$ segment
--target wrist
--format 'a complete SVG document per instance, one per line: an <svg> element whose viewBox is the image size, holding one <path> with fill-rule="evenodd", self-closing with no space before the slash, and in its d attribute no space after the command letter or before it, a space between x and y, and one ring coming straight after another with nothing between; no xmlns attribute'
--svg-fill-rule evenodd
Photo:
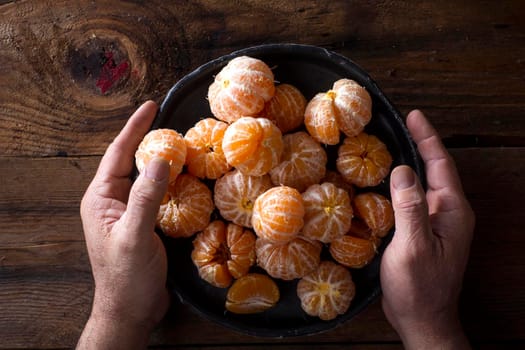
<svg viewBox="0 0 525 350"><path fill-rule="evenodd" d="M149 335L154 325L152 322L138 319L128 311L119 308L100 297L96 293L91 313L77 346L77 349L141 349L146 348L149 339Z"/></svg>
<svg viewBox="0 0 525 350"><path fill-rule="evenodd" d="M470 349L469 343L463 331L458 317L447 317L441 319L438 317L429 321L417 321L407 322L402 325L398 325L396 329L406 349Z"/></svg>
<svg viewBox="0 0 525 350"><path fill-rule="evenodd" d="M77 349L141 349L146 348L149 338L149 329L133 322L128 322L124 320L117 320L113 318L102 317L92 313L87 323L77 346Z"/></svg>

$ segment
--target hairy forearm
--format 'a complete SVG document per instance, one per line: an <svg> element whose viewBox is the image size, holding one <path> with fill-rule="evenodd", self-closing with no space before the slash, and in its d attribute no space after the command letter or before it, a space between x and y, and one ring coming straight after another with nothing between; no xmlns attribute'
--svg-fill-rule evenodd
<svg viewBox="0 0 525 350"><path fill-rule="evenodd" d="M91 315L84 329L77 345L77 349L81 350L90 349L144 349L147 345L149 337L149 328L140 326L127 324L116 320L108 320Z"/></svg>
<svg viewBox="0 0 525 350"><path fill-rule="evenodd" d="M463 331L459 320L455 319L444 323L436 322L428 323L412 324L407 327L399 327L398 332L402 340L406 350L417 349L426 349L431 350L435 349L446 350L451 349L458 350L471 349L469 342Z"/></svg>

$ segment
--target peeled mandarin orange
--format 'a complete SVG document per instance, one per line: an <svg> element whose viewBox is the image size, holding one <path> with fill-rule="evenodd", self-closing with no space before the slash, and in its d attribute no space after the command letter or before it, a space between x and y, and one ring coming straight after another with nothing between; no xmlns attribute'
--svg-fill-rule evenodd
<svg viewBox="0 0 525 350"><path fill-rule="evenodd" d="M210 216L214 208L211 192L206 185L193 175L187 174L182 174L177 177L175 182L170 184L166 195L160 207L157 218L157 225L166 235L174 237L188 237L199 231L203 230L208 224L210 220Z"/></svg>
<svg viewBox="0 0 525 350"><path fill-rule="evenodd" d="M276 86L274 95L271 100L266 103L264 108L258 116L267 118L274 122L283 134L295 129L302 125L304 119L304 115L306 104L306 100L302 93L295 87L289 84L281 84Z"/></svg>
<svg viewBox="0 0 525 350"><path fill-rule="evenodd" d="M336 119L335 111L333 103L333 93L318 93L310 100L305 109L304 124L309 134L317 141L324 144L333 145L339 144L340 136L340 131Z"/></svg>
<svg viewBox="0 0 525 350"><path fill-rule="evenodd" d="M169 129L156 129L147 133L141 142L135 154L136 165L139 172L142 172L146 167L150 160L155 157L160 157L167 161L170 165L169 182L173 182L181 172L185 162L187 150L183 137L176 131Z"/></svg>
<svg viewBox="0 0 525 350"><path fill-rule="evenodd" d="M265 118L242 117L230 125L225 132L222 145L225 156L228 163L247 175L258 176L264 175L279 163L283 149L283 144L282 135L280 131L272 122Z"/></svg>
<svg viewBox="0 0 525 350"><path fill-rule="evenodd" d="M221 221L217 220L212 222L201 232L196 237L193 242L193 249L191 257L198 270L200 277L216 287L224 288L229 286L234 278L238 278L248 273L249 268L255 263L255 236L252 232L234 224L226 224Z"/></svg>
<svg viewBox="0 0 525 350"><path fill-rule="evenodd" d="M350 228L352 217L352 208L348 194L345 190L338 188L334 184L326 182L322 184L316 184L309 187L302 195L305 210L304 225L302 232L303 235L309 238L318 240L324 243L329 243L334 239L342 236L346 234Z"/></svg>
<svg viewBox="0 0 525 350"><path fill-rule="evenodd" d="M353 206L355 211L355 215L370 229L370 234L379 237L384 237L394 225L394 215L391 203L387 198L377 193L370 192L366 193L363 193L356 196L353 201Z"/></svg>
<svg viewBox="0 0 525 350"><path fill-rule="evenodd" d="M257 264L265 270L272 277L286 280L290 280L302 277L312 271L319 265L322 246L320 242L312 240L302 236L298 236L287 242L277 242L261 238L257 238L256 243L256 248Z"/></svg>
<svg viewBox="0 0 525 350"><path fill-rule="evenodd" d="M259 196L256 200L253 208L252 221L253 228L257 236L275 241L286 242L293 238L299 233L303 226L304 208L301 195L296 189L286 186L278 186L270 189Z"/></svg>
<svg viewBox="0 0 525 350"><path fill-rule="evenodd" d="M351 201L354 196L355 192L355 190L351 183L346 182L340 173L336 171L331 170L327 170L325 176L321 181L322 182L328 182L332 183L338 187L345 190L348 194L350 198Z"/></svg>
<svg viewBox="0 0 525 350"><path fill-rule="evenodd" d="M208 92L208 98L211 110L215 117L228 123L232 123L242 116L257 115L264 107L265 103L273 97L275 92L274 77L270 68L261 60L245 56L241 56L233 59L217 74L214 81L210 86Z"/></svg>
<svg viewBox="0 0 525 350"><path fill-rule="evenodd" d="M279 300L280 294L277 284L271 278L266 275L257 273L249 273L235 281L228 291L225 306L228 311L239 314L248 314L262 312L267 310L275 306Z"/></svg>
<svg viewBox="0 0 525 350"><path fill-rule="evenodd" d="M222 140L228 124L211 118L206 118L196 123L194 127L190 128L186 133L184 137L187 148L187 155L186 159L187 169L189 173L200 178L216 179L229 170L230 166L227 162L222 149Z"/></svg>
<svg viewBox="0 0 525 350"><path fill-rule="evenodd" d="M308 186L318 183L324 177L326 169L327 157L325 150L321 147L319 143L312 138L305 132L295 132L297 133L288 134L283 137L284 145L284 149L280 163L270 171L272 182L276 185L285 185L295 188L302 193Z"/></svg>
<svg viewBox="0 0 525 350"><path fill-rule="evenodd" d="M368 264L376 254L376 249L374 242L370 240L355 237L348 235L346 235L335 239L330 243L329 251L333 258L342 265L352 268L360 268Z"/></svg>
<svg viewBox="0 0 525 350"><path fill-rule="evenodd" d="M245 227L252 227L251 223L254 203L258 196L272 187L272 184L269 175L257 176L253 176L245 175L238 170L233 170L225 174L216 181L214 188L214 202L220 213L223 218Z"/></svg>
<svg viewBox="0 0 525 350"><path fill-rule="evenodd" d="M334 145L338 143L340 138L340 131L342 131L348 136L354 136L360 133L371 118L372 101L367 91L357 83L350 79L340 79L334 83L332 89L324 93L319 93L307 104L304 123L309 133L318 141L325 144Z"/></svg>
<svg viewBox="0 0 525 350"><path fill-rule="evenodd" d="M376 186L388 175L392 162L392 158L385 144L380 141L376 136L370 135L363 132L356 136L345 138L342 145L338 148L338 156L336 162L337 168L345 180L359 187Z"/></svg>
<svg viewBox="0 0 525 350"><path fill-rule="evenodd" d="M193 249L191 255L192 260L197 268L200 277L209 283L217 287L222 288L228 287L232 281L232 276L227 267L228 255L228 248L226 245L226 228L223 222L219 221L213 221L202 232L198 233L196 237L193 241Z"/></svg>
<svg viewBox="0 0 525 350"><path fill-rule="evenodd" d="M309 315L316 316L323 320L329 320L333 319L347 311L355 295L355 286L350 273L346 268L330 261L322 261L317 269L302 278L297 285L297 294L301 301L301 308Z"/></svg>
<svg viewBox="0 0 525 350"><path fill-rule="evenodd" d="M353 80L349 79L340 79L334 83L333 90L335 93L334 103L336 111L336 119L340 130L348 136L354 136L360 133L369 122L372 116L372 100L366 89Z"/></svg>

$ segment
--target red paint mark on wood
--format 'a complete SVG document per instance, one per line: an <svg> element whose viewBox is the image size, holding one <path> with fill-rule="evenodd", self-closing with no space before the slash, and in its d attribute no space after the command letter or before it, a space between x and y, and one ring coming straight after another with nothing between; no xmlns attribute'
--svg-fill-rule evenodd
<svg viewBox="0 0 525 350"><path fill-rule="evenodd" d="M106 60L102 68L98 79L97 80L96 85L100 90L103 95L106 92L119 80L125 75L128 69L129 65L127 61L124 61L117 65L114 60L112 52L106 52L105 56Z"/></svg>
<svg viewBox="0 0 525 350"><path fill-rule="evenodd" d="M137 69L133 69L131 73L131 76L136 79L139 78L140 78L140 74L138 70Z"/></svg>

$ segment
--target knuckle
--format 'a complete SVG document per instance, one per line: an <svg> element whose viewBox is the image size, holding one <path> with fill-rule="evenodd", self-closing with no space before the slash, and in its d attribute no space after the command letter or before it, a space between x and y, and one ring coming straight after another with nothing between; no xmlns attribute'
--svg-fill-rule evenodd
<svg viewBox="0 0 525 350"><path fill-rule="evenodd" d="M416 198L412 198L407 200L397 201L395 202L394 211L399 214L411 216L422 215L426 214L428 211L428 206L426 200L420 197Z"/></svg>
<svg viewBox="0 0 525 350"><path fill-rule="evenodd" d="M418 209L422 207L426 206L426 200L420 197L415 197L411 198L406 198L402 200L396 201L398 208L405 209Z"/></svg>

